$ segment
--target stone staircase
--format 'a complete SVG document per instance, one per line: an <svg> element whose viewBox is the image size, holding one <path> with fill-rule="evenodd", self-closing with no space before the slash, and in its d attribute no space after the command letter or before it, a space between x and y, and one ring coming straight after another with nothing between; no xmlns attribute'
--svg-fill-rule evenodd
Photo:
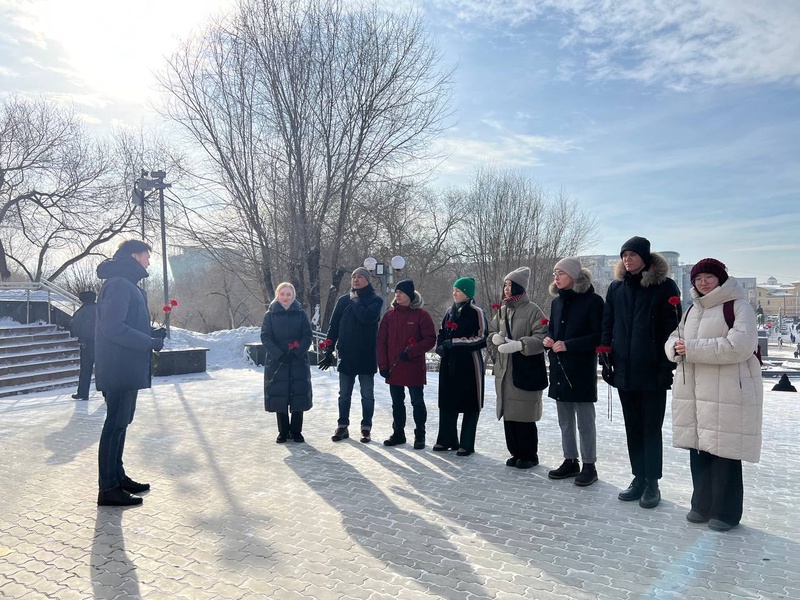
<svg viewBox="0 0 800 600"><path fill-rule="evenodd" d="M29 325L0 325L0 398L15 395L41 391L55 388L70 387L77 389L79 370L79 341L71 337L68 331L61 330L55 325Z"/></svg>

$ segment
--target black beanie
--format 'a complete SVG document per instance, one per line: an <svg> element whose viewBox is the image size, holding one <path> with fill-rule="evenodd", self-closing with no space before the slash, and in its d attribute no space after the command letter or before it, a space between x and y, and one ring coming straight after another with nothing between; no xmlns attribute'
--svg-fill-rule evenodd
<svg viewBox="0 0 800 600"><path fill-rule="evenodd" d="M630 251L634 252L642 258L645 263L649 264L651 261L651 246L650 241L643 237L638 236L634 236L624 243L620 251L620 259L626 251Z"/></svg>
<svg viewBox="0 0 800 600"><path fill-rule="evenodd" d="M403 280L397 283L395 287L395 291L399 290L405 294L413 301L415 296L415 288L414 284L412 280L408 279L409 280Z"/></svg>

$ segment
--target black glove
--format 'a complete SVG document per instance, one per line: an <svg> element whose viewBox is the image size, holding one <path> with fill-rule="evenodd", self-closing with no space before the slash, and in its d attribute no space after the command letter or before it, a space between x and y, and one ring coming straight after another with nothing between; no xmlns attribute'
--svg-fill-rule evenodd
<svg viewBox="0 0 800 600"><path fill-rule="evenodd" d="M379 373L382 378L387 379L390 375L391 374L389 370L380 370Z"/></svg>
<svg viewBox="0 0 800 600"><path fill-rule="evenodd" d="M410 358L406 350L403 350L399 355L399 359L402 361L408 361Z"/></svg>
<svg viewBox="0 0 800 600"><path fill-rule="evenodd" d="M167 332L166 328L162 327L160 328L154 329L152 332L152 337L156 338L165 339L167 336Z"/></svg>
<svg viewBox="0 0 800 600"><path fill-rule="evenodd" d="M333 357L331 351L327 351L325 355L318 363L318 368L321 370L326 370L331 367Z"/></svg>
<svg viewBox="0 0 800 600"><path fill-rule="evenodd" d="M453 341L448 339L443 342L440 346L445 352L451 350L453 346Z"/></svg>
<svg viewBox="0 0 800 600"><path fill-rule="evenodd" d="M279 359L280 362L283 363L290 361L294 358L294 354L292 352L288 351L283 353Z"/></svg>
<svg viewBox="0 0 800 600"><path fill-rule="evenodd" d="M443 347L444 346L439 345L441 346L437 346L435 350L435 353L441 357L443 357L445 354L446 353Z"/></svg>
<svg viewBox="0 0 800 600"><path fill-rule="evenodd" d="M152 337L150 343L151 349L155 351L159 351L163 348L164 344L164 339L159 337Z"/></svg>

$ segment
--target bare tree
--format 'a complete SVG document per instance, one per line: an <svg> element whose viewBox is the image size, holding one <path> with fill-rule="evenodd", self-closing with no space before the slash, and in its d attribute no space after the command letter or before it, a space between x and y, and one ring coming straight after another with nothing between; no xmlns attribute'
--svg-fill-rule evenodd
<svg viewBox="0 0 800 600"><path fill-rule="evenodd" d="M11 275L10 263L15 264L30 280L55 279L72 266L97 252L99 248L128 227L132 217L132 208L124 201L120 202L121 181L115 177L113 152L106 145L92 140L73 111L42 100L27 100L12 96L3 100L0 106L0 276L5 279Z"/></svg>
<svg viewBox="0 0 800 600"><path fill-rule="evenodd" d="M516 267L525 266L531 267L531 280L527 291L531 300L543 307L548 307L548 287L552 279L552 267L561 257L576 255L595 241L596 225L594 217L581 210L578 204L562 190L554 197L547 196L529 177L518 171L487 167L478 170L469 189L465 192L462 205L465 212L463 236L469 241L461 274L475 273L479 286L479 295L484 307L498 301L502 294L502 277Z"/></svg>
<svg viewBox="0 0 800 600"><path fill-rule="evenodd" d="M440 68L441 54L430 37L419 14L384 13L377 8L337 0L240 0L236 14L211 26L170 59L168 69L160 81L168 99L163 110L202 150L207 160L193 175L212 183L220 192L213 207L202 215L213 234L215 247L245 247L254 270L263 276L264 301L271 300L276 273L286 273L298 290L298 297L310 307L322 303L322 289L329 284L324 310L326 323L343 277L351 268L342 264L349 253L345 243L353 226L353 205L366 196L369 185L411 174L415 165L422 165L432 139L443 129L448 119L453 70ZM236 224L236 233L213 215L227 215L227 223ZM193 227L200 238L208 236L208 227Z"/></svg>

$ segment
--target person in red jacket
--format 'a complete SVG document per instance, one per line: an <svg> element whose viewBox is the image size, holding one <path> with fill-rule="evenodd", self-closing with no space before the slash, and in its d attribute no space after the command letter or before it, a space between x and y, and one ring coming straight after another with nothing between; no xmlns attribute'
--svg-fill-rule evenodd
<svg viewBox="0 0 800 600"><path fill-rule="evenodd" d="M423 389L427 382L425 353L433 348L436 342L436 331L431 317L428 312L422 309L423 301L412 280L403 280L396 285L394 301L382 319L379 327L377 344L378 364L380 374L390 386L393 416L393 433L383 444L389 447L406 443L405 430L406 412L404 387L408 387L415 425L414 449L423 449L425 444L427 412L424 401Z"/></svg>

